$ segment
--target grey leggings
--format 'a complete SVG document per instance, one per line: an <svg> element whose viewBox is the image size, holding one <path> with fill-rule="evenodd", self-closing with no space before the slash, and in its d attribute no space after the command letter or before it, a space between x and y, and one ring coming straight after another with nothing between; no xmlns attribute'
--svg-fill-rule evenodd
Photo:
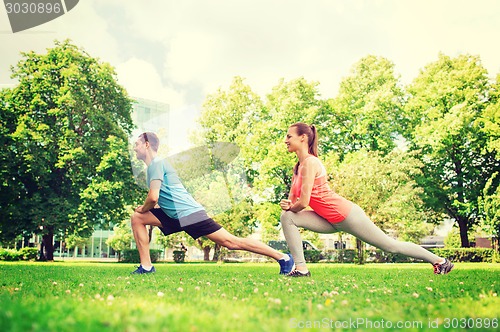
<svg viewBox="0 0 500 332"><path fill-rule="evenodd" d="M283 212L281 216L281 222L285 238L297 266L306 266L303 252L302 241L298 227L304 228L319 233L333 233L341 231L348 233L369 244L391 253L398 253L425 261L433 264L441 261L443 259L420 246L413 243L398 241L388 236L370 220L361 208L354 203L352 209L346 219L339 223L333 224L320 216L316 212L309 210L301 211L297 213L289 211Z"/></svg>

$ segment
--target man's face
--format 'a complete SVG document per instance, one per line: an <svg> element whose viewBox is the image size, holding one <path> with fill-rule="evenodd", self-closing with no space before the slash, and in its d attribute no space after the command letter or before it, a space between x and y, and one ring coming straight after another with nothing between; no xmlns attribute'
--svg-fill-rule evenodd
<svg viewBox="0 0 500 332"><path fill-rule="evenodd" d="M140 160L145 160L147 153L147 143L145 142L140 138L135 142L134 147L134 151L136 154L136 158Z"/></svg>

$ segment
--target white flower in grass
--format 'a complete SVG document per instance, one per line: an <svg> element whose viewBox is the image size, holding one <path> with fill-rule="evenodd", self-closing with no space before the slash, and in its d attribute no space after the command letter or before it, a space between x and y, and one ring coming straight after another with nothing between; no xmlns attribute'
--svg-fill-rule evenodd
<svg viewBox="0 0 500 332"><path fill-rule="evenodd" d="M196 291L199 291L200 289L199 285L198 287L197 285L195 288Z"/></svg>
<svg viewBox="0 0 500 332"><path fill-rule="evenodd" d="M178 292L182 292L185 290L181 287L180 287L178 288L177 289Z"/></svg>
<svg viewBox="0 0 500 332"><path fill-rule="evenodd" d="M419 296L419 294L415 292L412 294L413 297L418 298Z"/></svg>
<svg viewBox="0 0 500 332"><path fill-rule="evenodd" d="M344 306L347 306L348 305L348 301L346 300L344 300L340 303Z"/></svg>
<svg viewBox="0 0 500 332"><path fill-rule="evenodd" d="M266 297L269 295L268 292L264 292L263 296Z"/></svg>
<svg viewBox="0 0 500 332"><path fill-rule="evenodd" d="M158 298L159 297L163 297L164 295L164 293L160 291L157 293Z"/></svg>
<svg viewBox="0 0 500 332"><path fill-rule="evenodd" d="M56 283L55 281L51 284L55 286L56 284L57 286L57 281Z"/></svg>
<svg viewBox="0 0 500 332"><path fill-rule="evenodd" d="M65 291L67 293L65 294L70 294L71 293L71 289L70 291L69 289Z"/></svg>
<svg viewBox="0 0 500 332"><path fill-rule="evenodd" d="M459 282L460 286L461 285L465 284L463 282Z"/></svg>
<svg viewBox="0 0 500 332"><path fill-rule="evenodd" d="M235 301L239 299L237 297L233 297L233 301L234 299Z"/></svg>
<svg viewBox="0 0 500 332"><path fill-rule="evenodd" d="M99 294L95 294L94 298L96 299L100 299L101 297L101 295Z"/></svg>
<svg viewBox="0 0 500 332"><path fill-rule="evenodd" d="M221 296L222 298L226 298L226 294L222 293Z"/></svg>
<svg viewBox="0 0 500 332"><path fill-rule="evenodd" d="M108 294L107 301L113 301L115 299L113 295L109 295Z"/></svg>
<svg viewBox="0 0 500 332"><path fill-rule="evenodd" d="M257 288L256 287L253 291L254 293L258 293L259 289Z"/></svg>
<svg viewBox="0 0 500 332"><path fill-rule="evenodd" d="M430 287L426 287L427 290L431 292L434 290Z"/></svg>
<svg viewBox="0 0 500 332"><path fill-rule="evenodd" d="M323 305L319 304L318 303L317 308L318 310L322 310L324 308Z"/></svg>
<svg viewBox="0 0 500 332"><path fill-rule="evenodd" d="M80 282L79 287L84 287L84 285L85 284L81 283Z"/></svg>
<svg viewBox="0 0 500 332"><path fill-rule="evenodd" d="M289 287L288 292L292 293L290 292L293 292L293 290L294 289L290 288Z"/></svg>
<svg viewBox="0 0 500 332"><path fill-rule="evenodd" d="M368 297L366 300L367 303L371 303L371 301Z"/></svg>

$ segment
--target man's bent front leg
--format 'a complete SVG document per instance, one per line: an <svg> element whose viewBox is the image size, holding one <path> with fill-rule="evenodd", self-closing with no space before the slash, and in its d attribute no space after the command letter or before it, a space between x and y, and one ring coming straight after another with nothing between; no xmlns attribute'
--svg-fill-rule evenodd
<svg viewBox="0 0 500 332"><path fill-rule="evenodd" d="M134 213L131 218L131 225L134 237L139 254L140 258L140 262L141 266L146 267L152 266L150 255L149 246L149 235L146 226L148 225L157 226L161 226L161 224L157 218L150 212L141 213L135 212Z"/></svg>

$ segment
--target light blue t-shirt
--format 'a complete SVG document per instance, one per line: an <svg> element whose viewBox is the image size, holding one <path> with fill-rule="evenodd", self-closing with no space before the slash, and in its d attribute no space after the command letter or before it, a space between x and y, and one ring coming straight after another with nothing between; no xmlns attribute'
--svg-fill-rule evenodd
<svg viewBox="0 0 500 332"><path fill-rule="evenodd" d="M204 211L204 207L192 197L185 188L181 182L175 170L166 159L156 157L147 168L147 182L150 186L151 180L160 180L162 183L160 189L158 204L163 211L171 218L180 220L181 226L186 226L201 221L197 216L201 215L195 212Z"/></svg>

